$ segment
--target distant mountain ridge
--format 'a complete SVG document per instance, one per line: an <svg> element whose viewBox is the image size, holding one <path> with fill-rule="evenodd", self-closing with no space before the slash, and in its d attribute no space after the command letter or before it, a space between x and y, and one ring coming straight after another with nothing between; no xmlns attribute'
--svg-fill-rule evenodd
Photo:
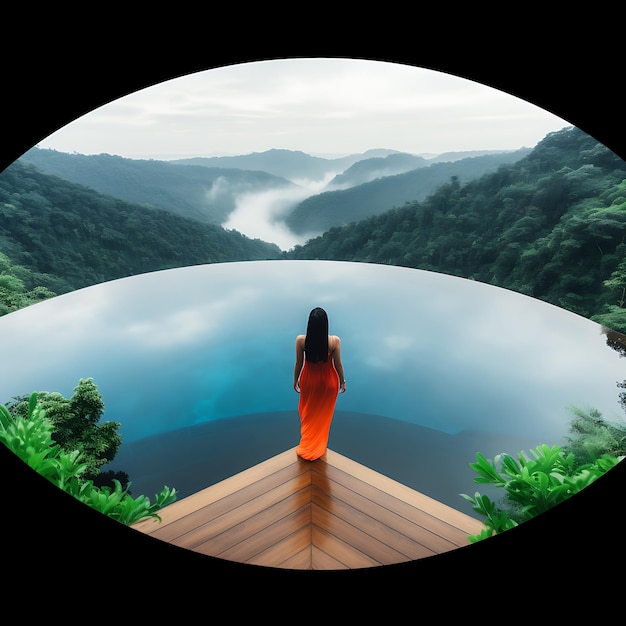
<svg viewBox="0 0 626 626"><path fill-rule="evenodd" d="M236 199L240 194L266 190L295 187L290 181L259 170L251 170L183 165L157 160L135 160L107 154L93 155L69 154L47 149L32 148L18 160L35 165L41 172L58 176L68 181L89 187L98 192L129 202L148 205L208 224L221 225L235 208Z"/></svg>
<svg viewBox="0 0 626 626"><path fill-rule="evenodd" d="M259 170L296 182L300 180L321 180L331 175L340 176L357 166L362 175L369 169L377 170L383 164L382 170L389 168L389 175L439 162L448 162L490 154L505 153L509 151L493 151L481 150L461 152L449 152L429 157L389 149L375 148L364 152L340 157L328 158L310 155L304 152L282 149L274 149L237 156L197 157L168 161L175 164L194 165L213 167ZM376 175L371 173L366 180L372 180ZM351 184L359 184L367 181L364 179Z"/></svg>
<svg viewBox="0 0 626 626"><path fill-rule="evenodd" d="M402 173L430 165L429 161L423 157L404 153L395 153L382 157L373 157L358 161L343 172L332 179L328 186L329 190L337 190L352 187L369 182L375 179Z"/></svg>
<svg viewBox="0 0 626 626"><path fill-rule="evenodd" d="M334 227L283 254L284 258L387 264L438 272L470 279L512 290L550 303L597 322L619 333L626 333L626 308L624 304L626 275L626 162L592 137L574 127L549 134L523 158L463 184L459 178L449 179L424 200L416 200L362 220ZM374 182L335 194L327 193L328 199L310 198L306 203L319 203L302 214L309 217L333 204L333 196L360 193L360 203L373 196ZM412 177L437 166L431 166L376 182L382 184ZM358 202L352 197L346 206L357 206Z"/></svg>
<svg viewBox="0 0 626 626"><path fill-rule="evenodd" d="M334 159L312 156L304 152L279 149L273 149L263 152L237 156L209 157L196 157L188 159L179 159L170 162L179 165L189 165L207 167L214 167L264 171L270 174L290 180L320 180L337 172L341 172L363 158L363 155L353 155Z"/></svg>
<svg viewBox="0 0 626 626"><path fill-rule="evenodd" d="M90 188L100 193L129 202L166 210L180 216L219 226L225 225L241 199L268 192L294 193L286 212L281 218L293 232L319 234L320 229L356 220L391 208L396 204L422 197L451 176L457 176L463 181L491 170L500 162L510 162L523 155L523 151L486 153L482 151L451 153L430 158L384 149L373 149L362 153L331 159L312 156L300 151L273 149L265 152L236 156L183 159L172 161L133 159L107 154L93 155L70 154L35 147L25 153L19 160L33 165L41 171ZM419 170L426 172L418 176L418 187L404 188L402 178L387 184L383 182L393 176ZM347 195L335 196L323 194L348 189L356 190ZM317 181L316 191L310 191L306 185ZM358 188L376 182L375 187ZM321 183L324 192L318 192ZM320 203L327 206L319 210Z"/></svg>
<svg viewBox="0 0 626 626"><path fill-rule="evenodd" d="M530 153L531 149L523 148L517 151L488 154L448 162L444 161L421 167L393 175L386 176L344 189L324 192L305 199L286 217L285 222L291 231L298 234L318 235L335 226L340 226L362 220L373 215L377 215L410 202L423 200L429 195L435 192L437 188L455 178L462 184L494 171L502 165L515 163ZM357 163L354 167L358 167L362 163Z"/></svg>
<svg viewBox="0 0 626 626"><path fill-rule="evenodd" d="M626 315L621 304L626 283L626 162L584 132L572 128L550 134L524 157L518 158L529 149L436 163L393 176L387 176L345 190L312 195L305 203L304 219L324 218L322 207L337 207L330 218L341 222L288 251L266 242L264 237L250 238L233 229L210 225L143 204L133 204L46 173L31 163L18 161L0 174L0 251L5 258L6 287L25 285L31 302L40 286L57 293L124 276L191 264L268 259L318 259L389 264L451 274L517 291L598 321L607 328L626 333ZM377 214L355 221L348 221L375 198ZM370 157L371 173L396 152ZM423 200L417 199L440 175L445 181ZM392 206L394 191L410 194L412 200ZM169 172L196 166L177 165L152 171ZM254 172L224 168L235 175ZM15 308L9 290L5 305ZM509 159L510 163L494 164L500 158ZM171 189L166 179L162 192ZM155 177L156 188L163 181ZM297 217L300 206L291 211ZM124 159L119 174L124 174Z"/></svg>
<svg viewBox="0 0 626 626"><path fill-rule="evenodd" d="M28 290L42 286L57 294L107 281L148 272L190 265L280 258L281 251L276 245L247 237L236 231L190 219L166 210L129 202L99 193L88 187L45 173L32 164L18 160L0 174L0 266L4 255L18 268L17 273ZM0 311L3 293L0 288Z"/></svg>

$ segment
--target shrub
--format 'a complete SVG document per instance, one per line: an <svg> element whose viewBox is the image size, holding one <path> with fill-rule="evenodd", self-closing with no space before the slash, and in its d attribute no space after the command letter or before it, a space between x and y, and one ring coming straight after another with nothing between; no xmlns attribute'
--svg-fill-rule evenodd
<svg viewBox="0 0 626 626"><path fill-rule="evenodd" d="M82 460L82 454L79 450L67 451L53 441L52 436L54 426L46 416L45 411L38 402L37 392L29 396L27 417L20 415L12 416L4 405L0 405L0 441L34 470L46 478L58 487L94 509L124 524L129 525L148 517L161 519L156 511L176 500L176 490L166 486L155 497L155 502L151 503L149 498L143 495L133 498L129 492L130 482L123 489L119 480L114 480L114 487L96 487L91 480L87 480L83 477L89 465Z"/></svg>
<svg viewBox="0 0 626 626"><path fill-rule="evenodd" d="M499 507L486 496L476 492L473 497L466 494L460 495L472 504L473 510L486 518L486 527L480 534L469 537L470 541L477 541L509 529L552 508L588 486L624 458L605 454L591 462L581 465L577 464L574 454L566 451L556 445L552 447L543 444L530 451L530 458L519 452L518 460L507 454L500 454L490 461L478 452L476 462L469 465L479 474L473 481L483 484L489 484L505 490L504 507Z"/></svg>
<svg viewBox="0 0 626 626"><path fill-rule="evenodd" d="M589 463L604 454L608 454L612 456L620 456L626 454L626 428L625 424L607 422L596 408L585 411L576 407L570 407L570 411L574 416L570 425L570 436L565 437L568 443L563 448L574 455L578 464ZM626 396L621 392L620 397L620 404L626 409ZM618 383L618 387L626 387L625 383Z"/></svg>

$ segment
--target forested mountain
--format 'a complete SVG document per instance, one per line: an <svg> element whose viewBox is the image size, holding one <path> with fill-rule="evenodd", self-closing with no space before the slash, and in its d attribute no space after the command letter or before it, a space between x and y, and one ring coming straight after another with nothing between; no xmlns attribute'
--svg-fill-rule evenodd
<svg viewBox="0 0 626 626"><path fill-rule="evenodd" d="M331 229L288 252L281 252L275 245L147 206L129 203L40 172L37 168L19 161L0 174L0 254L0 288L1 314L56 293L138 273L193 264L256 259L324 259L393 264L456 275L521 292L592 319L612 329L626 333L626 162L580 130L570 128L550 134L522 158L498 166L491 172L466 181L453 174L421 200L417 191L411 200L400 203L390 200L396 187L408 174L380 178L379 185L390 183L389 194L380 198L390 210ZM30 292L12 300L20 280ZM353 188L352 192L375 189L372 182ZM408 173L437 172L435 164ZM370 193L352 203L366 202ZM334 198L330 192L319 197Z"/></svg>
<svg viewBox="0 0 626 626"><path fill-rule="evenodd" d="M231 168L263 171L295 182L299 180L322 180L334 176L346 174L358 163L359 180L352 180L349 184L360 184L377 177L376 170L380 169L381 161L386 160L385 167L390 170L377 176L390 175L444 161L449 162L489 154L495 154L502 151L475 151L449 152L437 155L413 155L383 148L368 150L362 153L338 157L325 157L313 156L300 151L273 149L262 152L235 156L199 157L174 160L170 163L180 164L201 165L208 167ZM402 165L398 168L400 161Z"/></svg>
<svg viewBox="0 0 626 626"><path fill-rule="evenodd" d="M91 188L101 193L130 202L164 209L176 214L210 224L224 225L240 200L268 192L296 192L285 211L296 210L297 215L288 226L298 234L319 234L332 226L363 218L390 208L407 200L420 199L454 174L464 181L494 169L499 164L520 158L525 152L508 153L504 152L480 156L473 152L451 154L430 159L382 149L371 150L361 154L335 159L314 157L298 151L274 150L235 157L198 158L174 161L136 160L105 154L93 155L69 154L47 149L31 148L18 161L32 164L42 171ZM356 187L353 194L324 196L298 207L298 202L314 193L319 193L319 185L333 179L324 190L332 190ZM416 168L428 168L428 172L417 174L413 180L405 181L401 179L386 185L381 182L382 178ZM312 182L317 182L316 192L309 192L305 187ZM360 185L376 178L376 182L360 191ZM432 163L442 158L450 159L445 163ZM337 201L342 206L336 211Z"/></svg>
<svg viewBox="0 0 626 626"><path fill-rule="evenodd" d="M171 163L199 166L263 171L278 177L285 178L292 181L301 180L322 180L338 172L342 172L356 162L371 156L379 156L382 151L370 151L363 154L358 154L335 158L328 158L313 156L300 151L296 151L281 149L273 149L267 151L242 155L211 157L199 157L175 160ZM384 151L385 155L391 151Z"/></svg>
<svg viewBox="0 0 626 626"><path fill-rule="evenodd" d="M395 175L430 165L429 161L425 157L398 152L382 157L374 157L358 161L343 172L335 176L328 184L328 191L348 188L363 184L382 177Z"/></svg>
<svg viewBox="0 0 626 626"><path fill-rule="evenodd" d="M286 224L293 233L304 235L311 233L322 233L334 226L340 226L382 213L409 202L424 199L452 177L456 177L461 182L466 182L489 172L493 172L501 165L518 161L531 151L527 147L519 150L465 158L454 161L436 163L419 167L396 175L386 176L343 190L328 191L309 197L298 204L285 219ZM350 169L344 176L350 176Z"/></svg>
<svg viewBox="0 0 626 626"><path fill-rule="evenodd" d="M376 216L340 227L333 227L322 235L283 254L283 258L341 260L391 264L423 269L469 278L524 293L595 320L615 330L626 332L625 299L626 285L626 162L591 137L575 128L569 128L549 135L526 156L517 162L501 166L494 172L463 184L456 178L451 179L422 201L415 201Z"/></svg>
<svg viewBox="0 0 626 626"><path fill-rule="evenodd" d="M150 160L136 160L105 154L93 155L69 154L47 149L33 148L24 154L18 161L31 163L42 171L91 188L101 193L133 203L143 204L167 210L178 215L194 219L204 223L222 225L234 209L237 197L244 193L294 187L294 183L263 171L259 171L174 164L166 161Z"/></svg>
<svg viewBox="0 0 626 626"><path fill-rule="evenodd" d="M520 158L529 152L529 148L522 148L518 151L481 151L451 152L443 153L434 157L428 157L399 152L359 160L342 173L335 176L328 184L327 191L333 191L357 186L387 176L393 176L439 163L450 163L463 160L468 166L468 171L461 170L453 172L464 180L477 176L476 166L486 165L484 170L478 169L478 175L485 173L494 167L504 162L511 162ZM501 155L503 160L497 157L495 163L490 159L475 161L468 160L477 157ZM435 178L440 177L438 168L433 168Z"/></svg>
<svg viewBox="0 0 626 626"><path fill-rule="evenodd" d="M0 250L14 267L6 267L7 261L0 259L0 301L8 288L7 277L13 276L22 281L27 291L39 286L59 294L105 281L162 269L198 264L247 260L275 259L280 256L280 249L273 244L251 239L239 233L179 216L167 211L130 203L97 193L91 189L41 172L32 165L17 161L0 174Z"/></svg>

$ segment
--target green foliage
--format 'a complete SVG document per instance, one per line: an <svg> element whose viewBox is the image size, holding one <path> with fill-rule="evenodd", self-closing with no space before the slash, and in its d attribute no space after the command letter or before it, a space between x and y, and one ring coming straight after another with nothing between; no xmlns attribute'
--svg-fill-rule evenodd
<svg viewBox="0 0 626 626"><path fill-rule="evenodd" d="M608 328L616 330L620 332L626 332L626 257L624 254L623 246L619 246L617 250L619 262L616 268L611 274L609 278L603 282L605 288L606 298L608 300L601 311L592 317L592 320ZM626 205L623 202L619 205L624 209Z"/></svg>
<svg viewBox="0 0 626 626"><path fill-rule="evenodd" d="M19 162L33 165L41 171L90 188L97 192L126 202L160 209L207 224L220 225L227 221L228 216L236 206L236 197L242 190L249 191L294 187L281 174L273 175L260 166L239 166L229 163L227 167L198 166L207 159L198 159L199 163L155 160L131 159L109 154L88 155L70 154L48 149L32 148L20 157ZM284 157L285 161L294 161L294 152Z"/></svg>
<svg viewBox="0 0 626 626"><path fill-rule="evenodd" d="M626 455L626 424L610 423L605 420L599 411L592 409L586 411L577 407L570 407L570 411L574 416L570 424L570 432L572 436L566 436L567 444L562 448L574 456L577 464L581 465L595 460L604 455L609 455L617 457ZM623 393L620 396L620 402L626 410L626 400ZM619 383L618 387L625 387L626 383Z"/></svg>
<svg viewBox="0 0 626 626"><path fill-rule="evenodd" d="M130 484L123 489L119 481L114 480L114 488L94 486L93 481L83 479L88 465L82 461L82 453L78 450L66 451L52 440L53 425L39 401L37 393L32 393L28 399L26 416L20 414L12 415L4 405L0 405L0 441L33 469L58 487L94 509L124 524L131 524L148 517L159 519L158 510L176 500L176 490L166 486L155 497L155 502L151 503L149 498L142 495L133 499L128 491Z"/></svg>
<svg viewBox="0 0 626 626"><path fill-rule="evenodd" d="M114 479L114 487L105 486L97 489L91 481L82 481L71 478L65 489L70 494L85 504L127 526L149 517L161 520L158 511L176 500L176 490L165 486L161 492L155 495L155 502L151 503L150 499L143 495L133 498L128 491L130 484L124 489L118 480Z"/></svg>
<svg viewBox="0 0 626 626"><path fill-rule="evenodd" d="M485 517L485 529L477 535L470 536L470 541L478 541L509 529L552 508L588 486L624 458L603 454L591 462L581 465L577 464L575 455L556 445L551 447L543 444L530 451L529 457L520 452L517 459L507 454L499 454L492 460L488 460L478 452L476 462L470 464L478 475L473 480L478 483L492 485L505 491L504 506L498 506L487 496L476 492L473 497L466 494L460 495L472 504L473 510Z"/></svg>
<svg viewBox="0 0 626 626"><path fill-rule="evenodd" d="M422 201L452 180L453 184L464 183L490 172L496 171L500 165L516 162L530 151L523 147L519 151L478 156L445 162L416 164L408 171L394 175L388 175L341 190L328 191L309 197L298 205L286 218L286 225L297 234L318 233L327 231L334 227L357 223L372 216L383 214L393 208L418 201ZM350 178L348 172L346 177L338 176L335 182L342 184L343 180ZM455 201L449 197L450 204L439 207L451 206ZM369 160L361 163L361 167L367 167Z"/></svg>
<svg viewBox="0 0 626 626"><path fill-rule="evenodd" d="M409 201L368 218L333 228L282 255L287 259L319 259L394 264L464 277L510 289L545 301L591 319L621 332L626 332L625 296L626 290L626 163L579 129L572 128L550 134L525 157L461 185L457 179L443 183L426 198Z"/></svg>
<svg viewBox="0 0 626 626"><path fill-rule="evenodd" d="M516 521L510 518L508 512L500 508L487 496L476 492L473 497L466 494L460 494L472 504L472 509L486 518L485 527L479 534L470 536L470 541L474 543L481 540L510 529L518 525Z"/></svg>
<svg viewBox="0 0 626 626"><path fill-rule="evenodd" d="M0 316L26 307L57 295L45 286L36 286L29 290L25 284L25 280L32 279L28 282L32 284L36 284L36 280L28 269L23 267L13 265L5 254L0 251Z"/></svg>
<svg viewBox="0 0 626 626"><path fill-rule="evenodd" d="M43 173L30 164L17 161L0 174L0 249L10 261L9 276L14 276L23 281L24 287L14 281L6 287L7 293L0 292L0 306L4 298L6 302L0 313L6 313L45 294L36 287L44 287L51 293L60 294L106 281L158 270L209 263L280 258L280 251L277 245L245 237L241 233L143 204L135 204L99 194L93 190ZM11 294L21 293L22 289L29 298L13 302ZM180 167L189 172L189 166Z"/></svg>
<svg viewBox="0 0 626 626"><path fill-rule="evenodd" d="M269 259L320 259L391 264L455 275L510 289L554 304L620 332L626 332L626 162L580 130L571 128L550 134L526 155L495 155L427 166L340 191L323 193L301 202L287 219L295 230L324 233L285 253L273 245L201 221L204 215L183 209L184 200L197 192L197 177L217 168L130 161L101 154L102 168L83 171L85 185L110 185L110 197L39 171L25 160L19 160L0 174L0 248L10 261L3 280L0 268L0 315L50 296L105 281L151 271L204 263ZM86 160L62 154L68 178ZM56 161L61 157L47 151L36 151L37 158ZM140 204L127 201L135 189L142 194ZM249 183L255 188L264 183L258 171ZM159 192L146 183L159 175ZM125 186L126 201L112 198Z"/></svg>
<svg viewBox="0 0 626 626"><path fill-rule="evenodd" d="M623 333L626 333L626 308L616 305L608 304L603 307L603 312L591 316L591 320L608 328L616 330Z"/></svg>
<svg viewBox="0 0 626 626"><path fill-rule="evenodd" d="M114 459L122 440L118 431L121 425L119 422L110 422L99 423L105 406L100 393L92 378L86 378L79 381L71 398L67 399L57 392L38 392L38 402L54 429L52 436L55 442L65 451L79 450L85 467L86 476L93 478L97 477L101 467ZM13 415L25 417L29 410L29 399L24 397L14 399L8 408Z"/></svg>
<svg viewBox="0 0 626 626"><path fill-rule="evenodd" d="M51 436L53 429L52 423L46 418L43 409L36 402L36 395L32 394L27 405L27 416L12 416L4 405L0 405L0 441L34 470L51 481L57 474L59 466L64 464L66 460L56 461L64 454L60 446L50 446L52 440ZM84 467L80 468L74 467L74 473L84 471Z"/></svg>

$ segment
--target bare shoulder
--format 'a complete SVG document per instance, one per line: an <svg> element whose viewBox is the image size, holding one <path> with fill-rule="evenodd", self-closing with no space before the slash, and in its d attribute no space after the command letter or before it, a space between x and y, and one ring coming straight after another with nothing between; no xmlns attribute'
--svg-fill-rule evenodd
<svg viewBox="0 0 626 626"><path fill-rule="evenodd" d="M341 341L339 336L335 335L330 335L329 338L329 344L333 350L340 348L341 344Z"/></svg>
<svg viewBox="0 0 626 626"><path fill-rule="evenodd" d="M305 343L305 339L306 339L305 335L301 334L303 335L297 335L296 340L296 346L299 347L304 347Z"/></svg>

